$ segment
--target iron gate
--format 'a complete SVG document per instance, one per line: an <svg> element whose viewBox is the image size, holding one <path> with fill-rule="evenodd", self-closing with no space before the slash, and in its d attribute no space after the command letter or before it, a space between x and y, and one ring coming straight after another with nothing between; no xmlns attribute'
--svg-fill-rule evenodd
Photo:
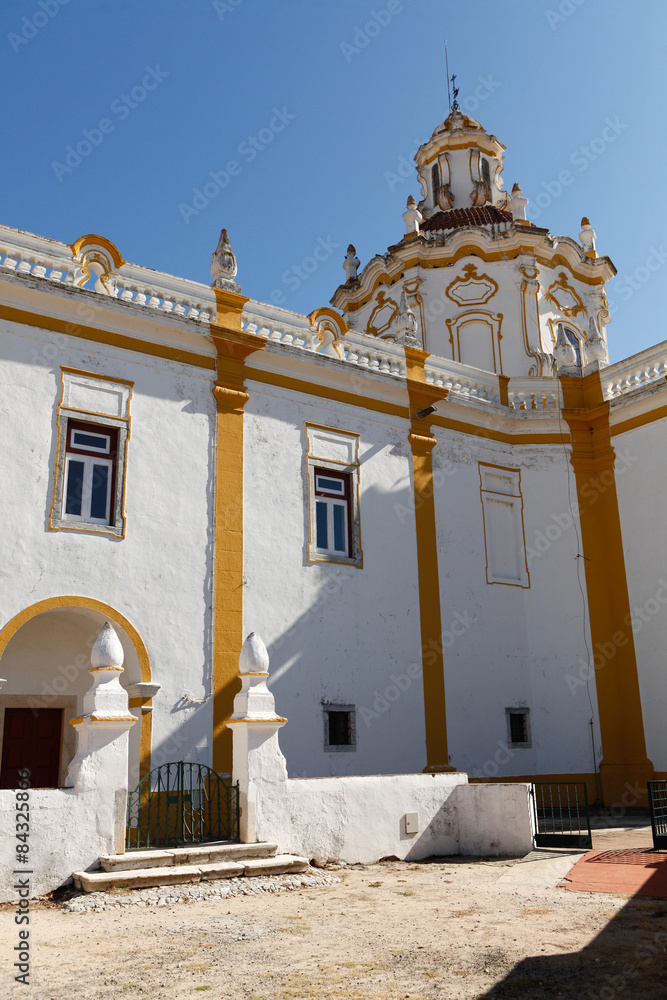
<svg viewBox="0 0 667 1000"><path fill-rule="evenodd" d="M531 793L532 797L535 826L534 843L535 847L561 847L574 846L584 849L592 849L592 837L586 783L582 782L543 782L533 784Z"/></svg>
<svg viewBox="0 0 667 1000"><path fill-rule="evenodd" d="M653 780L647 782L648 794L654 849L667 850L667 780Z"/></svg>
<svg viewBox="0 0 667 1000"><path fill-rule="evenodd" d="M126 850L153 847L167 847L187 844L239 839L239 810L238 787L210 768L202 764L180 761L165 764L150 771L128 795Z"/></svg>

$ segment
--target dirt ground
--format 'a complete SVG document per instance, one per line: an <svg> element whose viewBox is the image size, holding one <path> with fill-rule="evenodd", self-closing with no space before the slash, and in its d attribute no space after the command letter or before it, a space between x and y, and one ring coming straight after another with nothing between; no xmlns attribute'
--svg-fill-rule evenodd
<svg viewBox="0 0 667 1000"><path fill-rule="evenodd" d="M30 986L13 983L14 912L4 907L0 913L0 996L47 1000L116 1000L120 997L180 1000L209 992L212 997L257 1000L308 1000L318 998L373 1000L437 998L569 998L585 1000L664 998L667 993L667 900L568 891L527 877L528 864L451 858L418 863L389 862L335 871L341 881L329 887L164 906L70 914L43 902L33 907L31 924L32 966Z"/></svg>

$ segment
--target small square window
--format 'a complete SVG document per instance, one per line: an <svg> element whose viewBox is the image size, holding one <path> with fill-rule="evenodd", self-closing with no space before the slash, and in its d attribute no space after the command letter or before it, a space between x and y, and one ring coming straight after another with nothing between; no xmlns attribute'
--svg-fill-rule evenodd
<svg viewBox="0 0 667 1000"><path fill-rule="evenodd" d="M326 752L347 751L354 751L356 747L356 713L354 707L349 705L328 705L323 709L324 725L324 748Z"/></svg>
<svg viewBox="0 0 667 1000"><path fill-rule="evenodd" d="M529 715L529 709L525 708L506 708L507 728L507 737L509 746L518 747L531 747L531 741Z"/></svg>

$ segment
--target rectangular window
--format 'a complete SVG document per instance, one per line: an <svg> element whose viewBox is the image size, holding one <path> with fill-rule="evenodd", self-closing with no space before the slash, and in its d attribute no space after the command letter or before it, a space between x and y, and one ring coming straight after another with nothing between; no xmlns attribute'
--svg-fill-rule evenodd
<svg viewBox="0 0 667 1000"><path fill-rule="evenodd" d="M350 528L349 524L350 506L349 502L350 490L350 476L346 473L338 473L315 468L316 546L319 553L350 556L349 545Z"/></svg>
<svg viewBox="0 0 667 1000"><path fill-rule="evenodd" d="M356 712L354 706L346 705L328 705L323 709L324 723L324 748L326 752L351 751L356 750Z"/></svg>
<svg viewBox="0 0 667 1000"><path fill-rule="evenodd" d="M67 368L61 368L62 395L58 409L58 446L53 499L49 521L52 530L64 529L100 533L125 537L124 498L126 449L130 431L130 403L133 385L126 381Z"/></svg>
<svg viewBox="0 0 667 1000"><path fill-rule="evenodd" d="M67 424L67 440L65 456L62 518L93 524L110 525L112 516L112 496L115 474L117 431L112 428L100 428L96 425L69 420Z"/></svg>
<svg viewBox="0 0 667 1000"><path fill-rule="evenodd" d="M530 588L530 578L527 566L524 533L520 470L479 463L487 580L489 584L497 583Z"/></svg>
<svg viewBox="0 0 667 1000"><path fill-rule="evenodd" d="M362 567L362 556L360 544L358 435L340 432L314 425L307 425L308 445L307 472L308 476L310 521L310 536L308 544L308 558L310 562L321 561L344 563Z"/></svg>
<svg viewBox="0 0 667 1000"><path fill-rule="evenodd" d="M507 740L509 746L527 748L531 746L531 741L529 719L529 709L525 708L506 708L507 730Z"/></svg>

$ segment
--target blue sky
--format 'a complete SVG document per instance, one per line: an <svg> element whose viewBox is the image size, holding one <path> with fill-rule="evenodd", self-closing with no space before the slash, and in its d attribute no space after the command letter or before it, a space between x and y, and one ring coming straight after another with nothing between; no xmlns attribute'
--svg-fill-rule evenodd
<svg viewBox="0 0 667 1000"><path fill-rule="evenodd" d="M208 283L210 258L222 226L229 228L244 294L306 312L326 303L344 276L341 264L347 244L353 241L363 264L401 238L406 195L419 193L414 174L403 178L418 143L426 140L448 110L442 40L449 38L450 71L458 74L460 104L506 145L505 188L518 181L531 201L528 217L555 233L578 237L581 215L588 215L598 236L598 252L610 255L620 274L609 286L613 323L608 329L612 361L663 340L661 299L667 273L666 199L663 193L667 139L661 120L667 71L667 3L655 0L535 0L165 0L3 0L0 10L5 92L1 111L4 158L0 222L67 242L92 231L110 238L127 260ZM317 246L321 260L312 274L301 267Z"/></svg>

